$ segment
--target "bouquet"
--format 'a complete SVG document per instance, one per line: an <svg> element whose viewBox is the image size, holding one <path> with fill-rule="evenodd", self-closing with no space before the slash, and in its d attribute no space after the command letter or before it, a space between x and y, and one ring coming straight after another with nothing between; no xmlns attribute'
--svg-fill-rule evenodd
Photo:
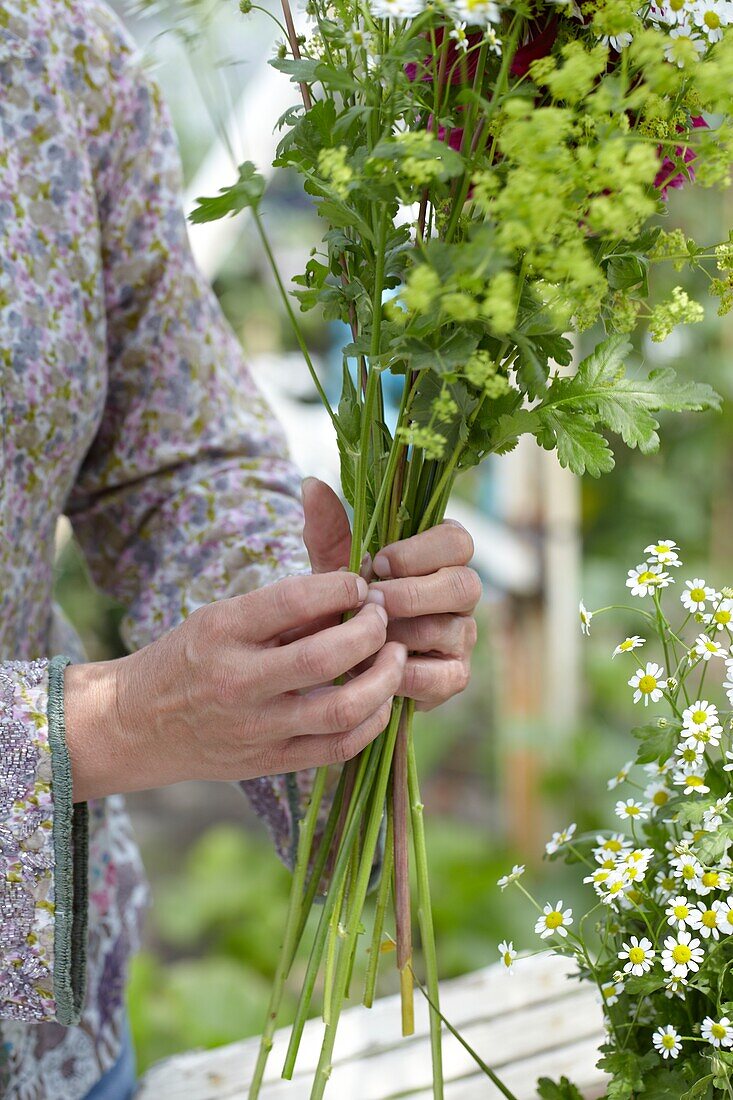
<svg viewBox="0 0 733 1100"><path fill-rule="evenodd" d="M288 286L275 263L262 212L264 182L250 161L239 166L237 181L198 203L191 219L202 222L250 208L306 364L330 418L340 448L342 491L353 508L352 570L384 545L441 522L456 476L531 435L571 470L596 476L614 467L608 432L646 453L659 446L657 412L716 408L716 394L703 382L679 381L669 367L648 372L634 364L629 334L643 321L660 341L679 323L700 321L704 309L679 285L666 301L652 303L648 278L655 264L706 270L723 312L733 304L733 238L701 246L677 230L663 230L668 192L696 178L702 186L726 186L733 148L730 112L733 83L733 37L727 33L728 7L717 0L638 7L638 0L497 3L487 0L307 0L310 34L299 35L287 0L283 0L282 39L271 63L295 84L299 99L278 121L282 134L275 165L298 173L323 226L305 267ZM324 1095L339 1018L362 933L365 899L382 854L364 1002L371 1004L383 941L392 927L402 994L404 1034L413 1028L413 980L409 869L414 861L419 926L430 1010L435 1097L442 1096L439 993L420 792L412 740L412 705L397 698L387 730L343 769L329 806L325 768L315 775L309 809L301 823L289 915L250 1100L258 1095L287 979L315 899L322 900L283 1075L290 1078L318 976L323 972L324 1041L311 1095ZM343 348L341 400L332 408L298 322L298 308L345 322L351 337ZM589 332L590 354L573 367L572 333ZM268 14L249 0L240 0L242 12Z"/></svg>
<svg viewBox="0 0 733 1100"><path fill-rule="evenodd" d="M537 908L535 932L557 951L576 960L580 977L598 985L608 1035L599 1065L609 1073L608 1100L635 1097L689 1100L733 1096L733 804L733 588L717 589L698 576L685 581L675 596L675 575L682 564L676 543L665 540L646 548L647 560L629 571L627 582L642 632L620 640L611 656L627 663L628 688L646 721L632 732L639 742L636 760L626 763L607 785L618 792L615 827L599 834L577 835L574 824L552 835L547 854L573 863L596 898L579 921L561 901L539 905L523 887L519 865L498 883L503 888L515 883ZM507 967L517 958L513 943L504 942L499 949ZM580 606L583 629L589 633L593 613ZM566 1081L556 1096L580 1096Z"/></svg>

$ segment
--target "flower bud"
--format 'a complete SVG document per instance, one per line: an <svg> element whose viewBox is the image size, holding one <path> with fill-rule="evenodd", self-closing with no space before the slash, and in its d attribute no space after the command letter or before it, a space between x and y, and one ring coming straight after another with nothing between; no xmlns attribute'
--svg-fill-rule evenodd
<svg viewBox="0 0 733 1100"><path fill-rule="evenodd" d="M252 0L239 0L239 10L243 15L247 15L251 13L253 5Z"/></svg>

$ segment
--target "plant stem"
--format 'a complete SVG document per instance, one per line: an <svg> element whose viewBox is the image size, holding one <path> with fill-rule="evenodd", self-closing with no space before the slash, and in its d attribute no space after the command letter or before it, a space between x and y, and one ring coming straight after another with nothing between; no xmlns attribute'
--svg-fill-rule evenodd
<svg viewBox="0 0 733 1100"><path fill-rule="evenodd" d="M376 903L372 938L365 983L363 1003L367 1008L373 1004L377 975L381 953L381 943L384 920L390 892L394 856L393 837L393 816L391 799L387 806L387 825L382 872Z"/></svg>
<svg viewBox="0 0 733 1100"><path fill-rule="evenodd" d="M413 843L417 881L418 907L418 917L421 933L425 965L427 987L431 1001L430 1025L433 1074L433 1100L443 1100L443 1083L441 1029L441 1018L439 1010L439 996L438 971L429 883L427 853L423 816L423 805L421 801L412 733L413 700L407 700L408 718L408 785L411 808Z"/></svg>
<svg viewBox="0 0 733 1100"><path fill-rule="evenodd" d="M297 946L297 934L300 923L303 892L310 854L328 769L324 767L318 769L315 775L309 806L305 816L301 821L296 861L294 870L283 942L275 975L257 1061L248 1093L249 1100L256 1100L259 1094L272 1042L291 957Z"/></svg>
<svg viewBox="0 0 733 1100"><path fill-rule="evenodd" d="M414 996L412 978L412 947L409 863L408 790L407 759L409 711L405 706L399 724L392 771L392 801L394 820L394 842L395 920L397 951L397 967L400 978L402 1033L405 1037L414 1033Z"/></svg>

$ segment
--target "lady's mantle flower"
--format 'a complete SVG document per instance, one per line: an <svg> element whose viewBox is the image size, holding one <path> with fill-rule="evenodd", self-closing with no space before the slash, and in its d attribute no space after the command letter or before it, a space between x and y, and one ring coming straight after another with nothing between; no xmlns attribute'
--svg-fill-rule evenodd
<svg viewBox="0 0 733 1100"><path fill-rule="evenodd" d="M663 969L676 978L686 978L689 972L697 972L704 959L704 951L700 945L700 940L692 937L690 932L685 930L678 932L677 936L670 936L665 939L661 959Z"/></svg>
<svg viewBox="0 0 733 1100"><path fill-rule="evenodd" d="M707 585L703 579L699 578L685 581L686 586L680 596L680 599L684 607L691 613L700 612L704 611L707 602L714 601L716 594L714 589Z"/></svg>
<svg viewBox="0 0 733 1100"><path fill-rule="evenodd" d="M557 934L563 937L567 937L567 927L573 924L572 908L563 910L563 901L559 899L554 908L550 903L546 904L542 914L538 919L535 926L535 932L545 939Z"/></svg>
<svg viewBox="0 0 733 1100"><path fill-rule="evenodd" d="M507 886L519 880L519 878L525 873L525 865L514 865L511 873L501 877L497 882L497 885L503 890L507 888Z"/></svg>
<svg viewBox="0 0 733 1100"><path fill-rule="evenodd" d="M668 566L678 567L682 565L678 552L679 548L673 540L660 540L658 543L647 546L644 552L649 556L648 560L649 564L658 564L662 566Z"/></svg>
<svg viewBox="0 0 733 1100"><path fill-rule="evenodd" d="M628 685L634 688L634 703L638 703L643 698L646 707L650 700L655 703L660 700L667 686L667 682L664 678L664 668L654 663L648 662L645 669L638 669L635 675L628 681Z"/></svg>
<svg viewBox="0 0 733 1100"><path fill-rule="evenodd" d="M712 1017L708 1016L702 1021L701 1032L702 1038L707 1041L713 1046L717 1048L727 1048L733 1045L733 1025L728 1017L724 1016L717 1023Z"/></svg>
<svg viewBox="0 0 733 1100"><path fill-rule="evenodd" d="M685 930L690 922L690 918L692 913L692 909L686 897L679 895L670 900L665 911L668 925L679 930Z"/></svg>
<svg viewBox="0 0 733 1100"><path fill-rule="evenodd" d="M617 816L623 819L636 819L643 820L648 817L648 809L641 803L636 802L631 797L625 801L620 800L616 803L615 812Z"/></svg>
<svg viewBox="0 0 733 1100"><path fill-rule="evenodd" d="M719 643L714 640L709 638L704 634L700 634L697 638L695 644L690 651L690 659L694 660L695 658L707 661L714 657L726 658L728 652Z"/></svg>
<svg viewBox="0 0 733 1100"><path fill-rule="evenodd" d="M640 940L635 936L631 936L630 943L623 943L622 950L618 954L619 959L624 962L623 972L639 977L650 970L655 957L655 952L649 939L645 937Z"/></svg>
<svg viewBox="0 0 733 1100"><path fill-rule="evenodd" d="M709 909L704 902L698 902L696 907L691 911L688 923L689 928L697 932L706 939L711 937L718 941L722 927L724 931L727 920L728 909L721 900L715 900Z"/></svg>
<svg viewBox="0 0 733 1100"><path fill-rule="evenodd" d="M627 761L617 774L609 779L607 782L607 789L612 790L625 782L628 776L629 772L633 766L633 761Z"/></svg>
<svg viewBox="0 0 733 1100"><path fill-rule="evenodd" d="M663 571L661 565L643 563L628 571L628 578L625 585L630 588L633 596L645 597L658 589L666 587L674 583L669 574Z"/></svg>
<svg viewBox="0 0 733 1100"><path fill-rule="evenodd" d="M593 612L588 611L582 601L579 603L579 614L581 625L581 630L584 635L589 636L590 634L590 626L593 616Z"/></svg>
<svg viewBox="0 0 733 1100"><path fill-rule="evenodd" d="M629 652L641 647L645 644L645 639L639 636L634 635L625 639L625 640L617 645L612 654L612 660L617 655L622 653Z"/></svg>
<svg viewBox="0 0 733 1100"><path fill-rule="evenodd" d="M551 839L545 846L547 854L555 854L560 848L571 840L575 832L577 827L575 823L571 823L567 828L558 832L554 832Z"/></svg>
<svg viewBox="0 0 733 1100"><path fill-rule="evenodd" d="M665 1059L671 1058L676 1059L682 1048L682 1042L679 1034L672 1025L666 1025L666 1027L660 1027L653 1033L652 1040L655 1048L660 1055Z"/></svg>
<svg viewBox="0 0 733 1100"><path fill-rule="evenodd" d="M518 952L514 949L513 942L504 940L498 945L498 949L501 961L509 973L513 974L513 964L518 956Z"/></svg>

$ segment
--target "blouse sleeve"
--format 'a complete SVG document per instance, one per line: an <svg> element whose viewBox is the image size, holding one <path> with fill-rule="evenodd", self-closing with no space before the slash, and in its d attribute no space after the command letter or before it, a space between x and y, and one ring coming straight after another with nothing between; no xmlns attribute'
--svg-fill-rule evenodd
<svg viewBox="0 0 733 1100"><path fill-rule="evenodd" d="M0 1018L24 1021L53 1021L67 1025L78 1023L84 994L87 905L87 804L72 805L70 769L65 744L63 712L63 676L67 658L0 662L0 963Z"/></svg>
<svg viewBox="0 0 733 1100"><path fill-rule="evenodd" d="M282 431L254 384L237 341L223 317L214 294L194 264L180 202L181 170L175 135L158 87L143 71L126 36L115 23L114 63L105 102L115 107L95 122L96 184L102 243L107 325L108 389L101 423L66 508L97 585L124 605L123 635L130 648L139 648L164 633L201 605L258 588L309 566L303 542L299 475L289 457ZM278 852L288 860L295 816L299 816L310 789L309 772L294 778L274 777L242 785L274 834Z"/></svg>

